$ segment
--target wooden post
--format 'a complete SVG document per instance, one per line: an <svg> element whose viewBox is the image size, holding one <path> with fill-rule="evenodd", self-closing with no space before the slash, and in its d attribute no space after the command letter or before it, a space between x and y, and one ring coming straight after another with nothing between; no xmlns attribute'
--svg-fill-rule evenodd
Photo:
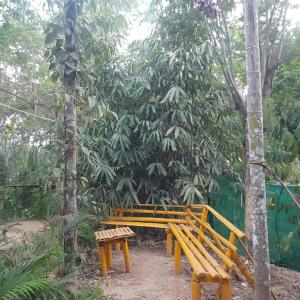
<svg viewBox="0 0 300 300"><path fill-rule="evenodd" d="M127 239L126 239L122 242L124 255L125 266L126 272L129 273L131 268L131 264L130 260L128 244Z"/></svg>
<svg viewBox="0 0 300 300"><path fill-rule="evenodd" d="M120 253L121 249L121 243L120 242L116 242L115 245L115 249L117 253ZM118 215L118 216L122 217L124 213L123 212L119 212ZM122 227L120 226L116 226L116 228Z"/></svg>
<svg viewBox="0 0 300 300"><path fill-rule="evenodd" d="M239 269L248 281L250 285L250 286L254 288L255 286L254 282L254 278L247 266L235 251L234 253L233 251L232 255L232 259L235 263Z"/></svg>
<svg viewBox="0 0 300 300"><path fill-rule="evenodd" d="M175 268L175 272L176 274L180 274L181 272L181 249L180 245L178 241L175 241L174 258Z"/></svg>
<svg viewBox="0 0 300 300"><path fill-rule="evenodd" d="M201 219L202 222L206 223L207 218L208 214L208 210L207 207L203 207ZM204 234L205 229L204 226L200 225L199 229L199 233L200 232ZM198 239L201 243L202 239L200 233L198 236Z"/></svg>
<svg viewBox="0 0 300 300"><path fill-rule="evenodd" d="M232 231L230 234L229 241L233 246L235 242L235 235ZM226 252L226 255L230 260L232 256L232 251L229 247ZM225 263L224 262L223 268L226 272L229 268L228 265Z"/></svg>
<svg viewBox="0 0 300 300"><path fill-rule="evenodd" d="M185 210L187 212L191 212L192 210L191 206L187 206ZM191 216L189 215L185 217L185 220L191 220Z"/></svg>
<svg viewBox="0 0 300 300"><path fill-rule="evenodd" d="M115 249L117 253L120 253L121 248L119 240L118 242L115 242Z"/></svg>
<svg viewBox="0 0 300 300"><path fill-rule="evenodd" d="M220 285L218 289L216 300L232 300L232 290L231 281L232 280L228 279L221 282L220 281Z"/></svg>
<svg viewBox="0 0 300 300"><path fill-rule="evenodd" d="M200 282L195 273L193 271L192 276L192 280L191 284L192 288L192 300L201 300L201 287Z"/></svg>
<svg viewBox="0 0 300 300"><path fill-rule="evenodd" d="M167 248L167 256L172 256L173 248L172 250L173 246L172 248L173 244L172 246L173 239L173 235L171 231L169 230L167 230L167 246L166 244Z"/></svg>
<svg viewBox="0 0 300 300"><path fill-rule="evenodd" d="M103 276L107 276L108 274L107 264L106 260L105 251L104 245L98 245L98 242L97 244L99 259L101 267L101 271Z"/></svg>
<svg viewBox="0 0 300 300"><path fill-rule="evenodd" d="M107 265L108 268L111 268L112 266L112 246L110 242L105 245L105 250Z"/></svg>

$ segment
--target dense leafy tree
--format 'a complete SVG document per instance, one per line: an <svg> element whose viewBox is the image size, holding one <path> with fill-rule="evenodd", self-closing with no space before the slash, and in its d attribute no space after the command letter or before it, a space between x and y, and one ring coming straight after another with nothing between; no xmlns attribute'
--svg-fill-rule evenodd
<svg viewBox="0 0 300 300"><path fill-rule="evenodd" d="M110 205L118 203L130 204L141 201L169 203L173 201L189 203L206 201L206 196L214 186L216 177L223 172L230 171L229 162L226 156L231 145L222 143L224 136L233 137L232 133L224 125L229 125L231 114L224 108L228 95L220 82L213 76L212 67L214 63L209 36L204 31L207 21L202 12L186 3L172 3L159 14L158 24L152 36L142 43L137 43L132 46L132 55L135 59L128 59L119 64L113 61L104 65L103 74L96 79L95 88L98 93L97 100L105 99L105 104L98 105L100 120L94 121L82 136L82 149L93 169L97 199Z"/></svg>

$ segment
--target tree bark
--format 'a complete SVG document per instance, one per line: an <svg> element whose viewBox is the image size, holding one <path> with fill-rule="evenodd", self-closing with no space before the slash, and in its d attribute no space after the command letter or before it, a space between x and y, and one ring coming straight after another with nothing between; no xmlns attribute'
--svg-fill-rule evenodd
<svg viewBox="0 0 300 300"><path fill-rule="evenodd" d="M246 65L246 75L248 88L247 95L247 120L249 151L249 163L250 187L248 192L248 196L252 204L253 251L255 263L255 298L258 300L270 300L270 276L269 253L266 207L265 177L264 172L264 167L257 162L264 162L263 124L262 102L261 83L260 59L258 29L258 5L257 0L244 0L244 13L245 19L244 23L245 33Z"/></svg>
<svg viewBox="0 0 300 300"><path fill-rule="evenodd" d="M65 152L64 201L63 205L64 227L64 248L65 260L64 265L65 269L65 273L71 272L75 266L75 260L77 249L77 234L75 220L77 213L77 161L76 138L76 102L75 98L76 94L76 68L77 62L75 58L76 56L76 47L74 30L76 19L76 0L65 0L64 7L66 23L65 34L65 50L68 55L68 61L64 72L65 96L64 126L65 128Z"/></svg>
<svg viewBox="0 0 300 300"><path fill-rule="evenodd" d="M253 249L252 236L253 231L252 230L252 203L250 195L250 175L249 144L248 133L247 120L245 120L244 131L245 129L245 137L246 141L245 142L244 152L245 160L244 171L244 175L245 201L245 217L244 221L246 238L247 238L247 243L248 247L252 250Z"/></svg>
<svg viewBox="0 0 300 300"><path fill-rule="evenodd" d="M275 71L276 70L271 70L267 69L265 73L265 75L262 90L262 95L263 99L266 99L271 97L272 91L272 86L273 78Z"/></svg>

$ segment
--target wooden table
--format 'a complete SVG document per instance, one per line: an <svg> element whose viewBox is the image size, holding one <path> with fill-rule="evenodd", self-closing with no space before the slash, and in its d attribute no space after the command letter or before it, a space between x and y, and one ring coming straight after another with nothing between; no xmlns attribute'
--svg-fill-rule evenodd
<svg viewBox="0 0 300 300"><path fill-rule="evenodd" d="M108 269L112 267L112 244L121 245L123 250L124 256L125 266L126 272L130 272L131 264L129 254L128 241L126 240L130 237L135 236L135 233L128 227L121 227L116 229L102 230L95 233L96 239L96 243L101 267L101 271L103 276L107 276L108 272Z"/></svg>

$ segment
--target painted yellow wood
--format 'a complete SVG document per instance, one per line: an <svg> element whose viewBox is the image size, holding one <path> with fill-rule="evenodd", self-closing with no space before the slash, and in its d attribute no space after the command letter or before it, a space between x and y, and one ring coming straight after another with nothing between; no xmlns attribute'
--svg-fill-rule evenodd
<svg viewBox="0 0 300 300"><path fill-rule="evenodd" d="M198 260L207 273L213 278L222 278L222 277L208 261L208 260L205 259L195 246L181 230L177 226L178 232L183 240L188 246L191 251Z"/></svg>
<svg viewBox="0 0 300 300"><path fill-rule="evenodd" d="M199 231L203 233L204 234L206 226L202 226L205 224L206 224L207 217L208 215L208 211L207 207L204 207L203 210L201 218L200 226ZM198 238L201 243L202 240L200 233L199 235L198 233Z"/></svg>
<svg viewBox="0 0 300 300"><path fill-rule="evenodd" d="M201 236L203 240L215 253L219 258L223 260L226 265L230 268L232 268L234 264L227 256L212 243L209 238L204 235L205 234L200 233Z"/></svg>
<svg viewBox="0 0 300 300"><path fill-rule="evenodd" d="M223 250L225 249L223 245L220 241L217 235L213 234L211 234L212 237L217 247L224 253L227 252Z"/></svg>
<svg viewBox="0 0 300 300"><path fill-rule="evenodd" d="M219 287L218 290L216 299L219 300L232 300L232 286L230 278L229 280L225 280L221 282Z"/></svg>
<svg viewBox="0 0 300 300"><path fill-rule="evenodd" d="M241 238L245 237L245 234L220 214L211 207L207 205L205 207L218 219L227 227L237 236Z"/></svg>
<svg viewBox="0 0 300 300"><path fill-rule="evenodd" d="M151 205L135 205L130 208L118 208L113 211L119 216L113 216L101 223L105 224L119 226L133 226L165 229L167 236L166 242L167 248L167 255L171 257L173 249L173 237L175 241L174 254L175 270L178 274L181 270L181 255L184 254L190 263L193 271L192 290L192 299L195 300L201 299L201 289L200 282L214 282L220 284L218 295L218 300L227 300L231 299L231 283L229 274L225 270L231 269L240 276L240 270L250 283L254 278L243 262L237 254L237 248L234 244L235 241L233 237L241 238L245 235L232 224L213 209L206 205L194 205L190 206L176 205L169 205L167 210L163 210L165 206ZM208 213L211 213L226 226L230 229L232 234L228 240L214 230L207 222ZM128 246L127 242L122 242L126 271L130 271L130 263ZM224 270L220 264L208 250L206 244L224 263ZM112 231L107 231L104 236L106 240L111 237ZM113 242L118 242L121 240L117 238ZM107 258L107 265L109 266L109 258ZM106 257L108 254L108 250L106 250ZM199 235L200 240L196 239Z"/></svg>
<svg viewBox="0 0 300 300"><path fill-rule="evenodd" d="M114 225L132 226L135 227L144 227L155 228L168 229L168 225L167 224L159 223L138 222L127 221L102 221L101 224Z"/></svg>
<svg viewBox="0 0 300 300"><path fill-rule="evenodd" d="M98 246L98 251L101 268L101 271L103 276L107 276L108 274L108 270L106 261L106 257L105 252L104 245L100 245L102 246Z"/></svg>
<svg viewBox="0 0 300 300"><path fill-rule="evenodd" d="M169 230L167 230L167 243L166 241L167 247L167 256L172 256L173 246L172 248L173 244L172 246L173 240L173 235L171 231Z"/></svg>
<svg viewBox="0 0 300 300"><path fill-rule="evenodd" d="M121 248L120 247L120 242L116 242L115 245L115 249L117 253L119 253Z"/></svg>
<svg viewBox="0 0 300 300"><path fill-rule="evenodd" d="M98 243L111 241L116 239L123 238L121 237L126 238L134 236L136 234L128 227L123 227L119 228L106 230L103 230L95 232L96 240Z"/></svg>
<svg viewBox="0 0 300 300"><path fill-rule="evenodd" d="M133 207L160 207L177 208L181 208L185 209L186 207L186 205L167 205L151 204L134 204ZM201 208L207 205L203 205L199 204L200 205L192 205L191 207Z"/></svg>
<svg viewBox="0 0 300 300"><path fill-rule="evenodd" d="M143 222L162 223L168 223L183 224L187 224L190 222L187 220L179 219L163 218L145 217L126 216L121 217L117 216L112 216L108 218L107 221L124 221Z"/></svg>
<svg viewBox="0 0 300 300"><path fill-rule="evenodd" d="M110 268L112 267L112 247L111 243L107 243L106 245L105 243L105 251L106 257L107 267Z"/></svg>
<svg viewBox="0 0 300 300"><path fill-rule="evenodd" d="M236 252L233 252L232 255L232 259L235 263L241 272L245 277L249 283L252 288L254 288L255 284L254 283L254 278L247 266Z"/></svg>
<svg viewBox="0 0 300 300"><path fill-rule="evenodd" d="M193 218L202 226L210 233L212 237L218 238L225 246L231 249L233 250L231 251L235 251L237 250L236 246L235 246L232 244L226 239L218 233L213 229L211 227L208 223L205 223L200 220L202 219L200 219L192 213L190 213ZM194 230L198 233L199 229L197 227L193 226Z"/></svg>
<svg viewBox="0 0 300 300"><path fill-rule="evenodd" d="M190 263L192 268L197 276L201 276L200 275L205 273L205 271L203 267L200 264L191 251L182 239L176 227L177 226L173 224L169 224L171 230L175 237L179 243L184 253L188 259Z"/></svg>
<svg viewBox="0 0 300 300"><path fill-rule="evenodd" d="M192 276L191 286L192 288L192 300L201 300L201 285L199 280L195 273L193 271Z"/></svg>
<svg viewBox="0 0 300 300"><path fill-rule="evenodd" d="M117 208L113 211L117 213L123 212L121 213L131 213L136 214L134 213L143 214L164 215L168 215L173 216L171 215L178 216L186 216L190 215L186 212L184 211L177 211L161 210L143 209L133 209ZM201 213L199 213L195 212L194 214L199 217L200 215L201 217Z"/></svg>
<svg viewBox="0 0 300 300"><path fill-rule="evenodd" d="M223 278L229 278L229 275L223 270L219 264L211 255L205 248L199 240L188 230L186 226L182 225L181 227L182 227L186 234L194 244L207 260L216 270L221 276Z"/></svg>
<svg viewBox="0 0 300 300"><path fill-rule="evenodd" d="M232 231L230 234L229 242L232 244L234 244L235 240L235 235ZM229 247L226 252L226 256L230 259L231 259L232 251ZM229 266L225 263L224 262L223 268L226 272L229 268Z"/></svg>
<svg viewBox="0 0 300 300"><path fill-rule="evenodd" d="M129 251L127 239L126 239L122 242L123 246L123 249L125 265L126 272L129 273L131 269L131 263L129 253Z"/></svg>
<svg viewBox="0 0 300 300"><path fill-rule="evenodd" d="M178 274L182 273L181 272L181 249L180 245L178 241L175 241L174 258L175 273Z"/></svg>
<svg viewBox="0 0 300 300"><path fill-rule="evenodd" d="M120 253L121 249L121 243L119 242L115 244L115 249L117 253ZM118 214L119 216L123 216L123 212L119 212ZM116 226L116 228L119 228L119 226Z"/></svg>
<svg viewBox="0 0 300 300"><path fill-rule="evenodd" d="M185 220L191 220L190 211L191 213L192 209L191 206L187 206L185 209L186 213L187 211L187 217L186 215Z"/></svg>

